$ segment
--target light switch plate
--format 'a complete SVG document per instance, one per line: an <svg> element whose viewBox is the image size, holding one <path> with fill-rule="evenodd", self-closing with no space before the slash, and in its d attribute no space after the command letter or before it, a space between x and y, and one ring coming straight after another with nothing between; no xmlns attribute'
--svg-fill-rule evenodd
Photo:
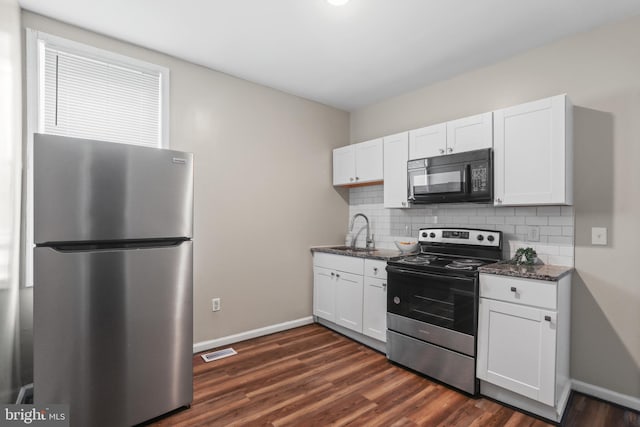
<svg viewBox="0 0 640 427"><path fill-rule="evenodd" d="M592 245L607 245L607 228L603 227L592 227Z"/></svg>

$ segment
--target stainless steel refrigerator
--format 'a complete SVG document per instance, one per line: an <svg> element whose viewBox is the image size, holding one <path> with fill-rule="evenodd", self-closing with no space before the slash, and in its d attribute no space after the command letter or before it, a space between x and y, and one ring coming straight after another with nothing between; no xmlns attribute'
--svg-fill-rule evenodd
<svg viewBox="0 0 640 427"><path fill-rule="evenodd" d="M34 399L37 404L61 403L70 405L71 426L124 426L133 425L190 404L193 396L192 369L192 246L193 154L123 144L36 134L34 142L34 342Z"/></svg>

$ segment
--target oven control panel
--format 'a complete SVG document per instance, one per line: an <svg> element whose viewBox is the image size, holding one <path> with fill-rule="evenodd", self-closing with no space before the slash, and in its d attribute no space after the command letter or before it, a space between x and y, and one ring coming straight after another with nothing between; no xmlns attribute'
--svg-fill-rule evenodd
<svg viewBox="0 0 640 427"><path fill-rule="evenodd" d="M457 244L482 246L489 247L500 247L501 232L496 231L454 228L429 228L420 230L418 238L419 242Z"/></svg>

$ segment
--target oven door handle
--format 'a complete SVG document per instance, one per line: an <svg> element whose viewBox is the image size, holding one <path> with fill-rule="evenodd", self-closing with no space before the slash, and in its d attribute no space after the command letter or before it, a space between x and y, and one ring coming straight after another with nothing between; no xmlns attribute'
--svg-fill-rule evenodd
<svg viewBox="0 0 640 427"><path fill-rule="evenodd" d="M472 282L476 279L467 277L463 278L458 276L453 276L445 275L423 272L418 272L395 267L393 266L387 266L386 269L388 273L394 273L412 276L417 277L426 278L449 279L460 280L465 281Z"/></svg>

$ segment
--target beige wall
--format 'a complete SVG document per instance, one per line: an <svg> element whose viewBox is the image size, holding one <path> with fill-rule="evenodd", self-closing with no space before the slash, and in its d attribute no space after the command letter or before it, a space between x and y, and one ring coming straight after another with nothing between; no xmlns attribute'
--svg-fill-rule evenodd
<svg viewBox="0 0 640 427"><path fill-rule="evenodd" d="M575 105L575 214L576 222L575 273L572 287L571 366L572 378L635 397L640 397L640 278L637 268L640 257L640 194L640 17L608 26L542 47L501 62L352 112L351 119L351 141L356 142L566 92ZM607 226L609 233L609 244L604 247L590 246L592 226Z"/></svg>
<svg viewBox="0 0 640 427"><path fill-rule="evenodd" d="M349 143L349 117L348 113L239 79L148 50L82 30L32 13L23 12L23 26L28 27L164 66L170 68L171 148L193 152L195 156L194 285L194 341L199 342L309 316L312 312L312 275L310 245L342 243L347 225L348 206L343 196L331 187L331 149ZM222 311L215 313L211 312L211 297L221 297Z"/></svg>

